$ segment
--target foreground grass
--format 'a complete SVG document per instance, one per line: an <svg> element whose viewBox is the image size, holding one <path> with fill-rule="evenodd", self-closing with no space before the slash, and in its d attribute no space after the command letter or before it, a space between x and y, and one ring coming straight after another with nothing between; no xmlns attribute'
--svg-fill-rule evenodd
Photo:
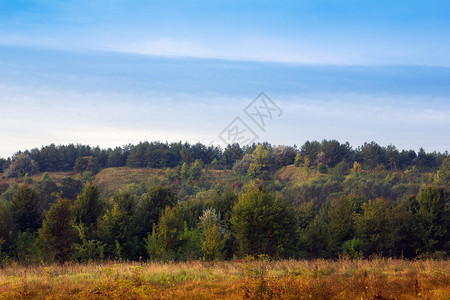
<svg viewBox="0 0 450 300"><path fill-rule="evenodd" d="M0 298L11 299L41 298L46 299L105 299L109 298L128 299L186 299L240 299L244 298L257 299L281 298L288 299L450 299L450 261L414 261L383 259L352 261L345 260L335 261L320 260L308 261L285 260L281 261L250 261L216 262L212 263L196 261L181 263L151 263L145 264L133 263L73 264L42 266L8 266L0 270Z"/></svg>

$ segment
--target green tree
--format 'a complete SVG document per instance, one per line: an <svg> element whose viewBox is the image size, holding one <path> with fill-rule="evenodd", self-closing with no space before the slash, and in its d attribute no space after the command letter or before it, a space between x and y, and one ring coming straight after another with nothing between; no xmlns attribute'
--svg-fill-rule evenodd
<svg viewBox="0 0 450 300"><path fill-rule="evenodd" d="M355 216L356 232L357 237L361 239L364 245L364 253L368 255L373 254L388 254L391 246L391 242L390 237L391 233L390 218L392 206L387 200L378 197L375 201L370 200L362 205L362 214Z"/></svg>
<svg viewBox="0 0 450 300"><path fill-rule="evenodd" d="M17 259L20 263L27 264L37 263L39 260L39 255L38 248L36 245L36 239L37 237L36 232L32 232L28 229L23 232L18 230L15 240L15 251L14 253Z"/></svg>
<svg viewBox="0 0 450 300"><path fill-rule="evenodd" d="M8 206L0 200L0 240L4 240L5 242L8 238L9 232L13 230L13 226L14 226L11 212Z"/></svg>
<svg viewBox="0 0 450 300"><path fill-rule="evenodd" d="M38 196L32 188L25 184L25 185L20 186L13 198L11 204L11 208L14 220L16 227L19 231L26 231L28 228L31 232L35 232L40 227L42 219L42 210L39 201Z"/></svg>
<svg viewBox="0 0 450 300"><path fill-rule="evenodd" d="M417 199L419 206L416 216L416 233L420 241L419 251L425 253L431 253L438 250L448 250L449 233L450 217L449 205L450 199L450 193L442 188L427 187L422 189L417 197Z"/></svg>
<svg viewBox="0 0 450 300"><path fill-rule="evenodd" d="M156 228L156 232L161 242L161 244L164 250L164 257L170 260L177 259L177 252L178 248L182 245L182 240L181 236L183 232L183 221L177 207L173 207L167 206L162 213Z"/></svg>
<svg viewBox="0 0 450 300"><path fill-rule="evenodd" d="M32 159L31 159L29 155L24 153L20 153L20 154L15 155L11 163L7 169L5 171L3 175L7 178L12 177L16 177L23 176L27 173L32 174L30 175L36 174L39 170L38 164Z"/></svg>
<svg viewBox="0 0 450 300"><path fill-rule="evenodd" d="M105 206L104 202L100 198L100 196L97 187L92 183L87 183L82 192L77 198L75 202L75 219L77 224L81 223L85 225L88 229L88 234L93 233L97 228L98 220L103 214Z"/></svg>
<svg viewBox="0 0 450 300"><path fill-rule="evenodd" d="M265 145L260 144L259 144L253 152L252 155L252 161L248 169L247 176L247 177L251 178L255 178L256 176L260 175L262 171L264 171L268 169L270 160L271 149L267 147L267 148L263 146Z"/></svg>
<svg viewBox="0 0 450 300"><path fill-rule="evenodd" d="M76 240L77 234L74 227L73 208L70 200L60 198L50 209L47 213L43 222L42 228L39 229L37 242L40 247L52 261L55 260L61 263L70 259L74 251L74 243Z"/></svg>
<svg viewBox="0 0 450 300"><path fill-rule="evenodd" d="M295 157L294 164L297 167L299 167L301 164L303 160L303 159L300 153L297 153Z"/></svg>
<svg viewBox="0 0 450 300"><path fill-rule="evenodd" d="M114 194L113 199L113 203L117 205L119 210L120 210L125 214L128 219L127 222L130 222L136 211L136 202L135 197L131 192L126 190L126 191L121 192Z"/></svg>
<svg viewBox="0 0 450 300"><path fill-rule="evenodd" d="M45 172L40 180L35 184L34 189L38 195L40 202L42 206L43 210L47 210L50 208L50 204L52 204L56 199L56 193L59 191L57 186L55 182L52 180L47 172Z"/></svg>
<svg viewBox="0 0 450 300"><path fill-rule="evenodd" d="M106 255L115 257L116 259L125 258L131 259L139 256L135 253L140 251L136 247L134 237L132 237L131 226L136 209L136 204L134 195L128 191L124 191L113 195L113 208L107 211L105 215L100 219L99 228L101 239L104 243L105 247ZM121 257L117 256L120 251Z"/></svg>
<svg viewBox="0 0 450 300"><path fill-rule="evenodd" d="M31 184L33 181L31 177L28 173L26 173L23 179L23 182L26 184Z"/></svg>
<svg viewBox="0 0 450 300"><path fill-rule="evenodd" d="M296 225L294 211L283 200L275 198L274 196L263 190L254 187L249 189L246 193L242 194L238 202L233 209L231 220L232 227L239 246L240 253L244 255L248 254L253 255L266 254L270 256L290 256L295 247L296 241Z"/></svg>
<svg viewBox="0 0 450 300"><path fill-rule="evenodd" d="M194 228L188 229L187 222L183 222L183 231L180 237L182 242L180 247L178 251L178 259L186 261L187 260L191 260L200 259L202 256L202 233L200 228Z"/></svg>
<svg viewBox="0 0 450 300"><path fill-rule="evenodd" d="M74 246L75 248L74 257L78 260L82 262L88 262L93 260L102 259L104 258L104 253L105 245L99 241L93 239L89 239L86 237L85 228L82 223L78 225L73 227L77 230L80 243L75 243Z"/></svg>
<svg viewBox="0 0 450 300"><path fill-rule="evenodd" d="M345 242L344 243L342 247L342 254L353 259L358 259L363 257L363 250L364 244L361 240L357 238L352 239Z"/></svg>
<svg viewBox="0 0 450 300"><path fill-rule="evenodd" d="M177 199L174 193L170 188L161 186L156 186L151 188L147 194L143 198L139 204L136 213L134 220L135 224L134 226L136 235L141 239L147 236L149 232L151 232L153 227L158 221L162 211L168 206L173 206L177 203Z"/></svg>
<svg viewBox="0 0 450 300"><path fill-rule="evenodd" d="M344 181L346 173L347 168L348 170L347 164L344 160L339 163L333 168L331 169L330 176L331 174L330 178L335 181L340 182Z"/></svg>
<svg viewBox="0 0 450 300"><path fill-rule="evenodd" d="M186 181L189 177L189 166L185 163L183 163L183 164L180 171L180 176L181 180Z"/></svg>
<svg viewBox="0 0 450 300"><path fill-rule="evenodd" d="M64 177L61 181L61 185L60 189L62 193L60 197L68 199L72 200L75 200L76 198L81 192L83 188L83 184L81 181L74 179L70 177Z"/></svg>
<svg viewBox="0 0 450 300"><path fill-rule="evenodd" d="M415 213L418 207L418 203L415 196L411 195L400 200L397 205L393 207L389 222L390 232L391 249L389 255L399 257L413 258L416 254L416 247L418 243L417 237L414 233L415 221Z"/></svg>
<svg viewBox="0 0 450 300"><path fill-rule="evenodd" d="M119 208L118 203L115 203L112 209L107 211L105 215L101 219L99 223L99 229L101 238L105 245L106 255L108 256L112 256L116 259L122 258L117 254L122 253L123 246L127 241L129 237L128 228L128 224L129 219L123 210ZM116 251L120 249L120 252Z"/></svg>
<svg viewBox="0 0 450 300"><path fill-rule="evenodd" d="M323 163L319 163L317 167L318 172L322 174L324 174L328 172L328 170L327 166Z"/></svg>
<svg viewBox="0 0 450 300"><path fill-rule="evenodd" d="M91 173L96 174L100 169L100 165L97 158L92 156L85 156L77 159L74 166L74 171L78 173L89 172L93 172Z"/></svg>
<svg viewBox="0 0 450 300"><path fill-rule="evenodd" d="M202 250L205 258L209 260L213 260L218 259L222 257L221 253L225 246L226 242L228 238L228 235L219 215L214 209L206 209L200 219L200 225L202 229Z"/></svg>
<svg viewBox="0 0 450 300"><path fill-rule="evenodd" d="M448 157L443 160L443 161L438 172L439 179L442 183L447 184L447 187L450 183L450 157Z"/></svg>
<svg viewBox="0 0 450 300"><path fill-rule="evenodd" d="M242 159L236 161L233 166L232 169L236 174L241 175L247 175L249 167L252 162L252 158L251 154L246 153L242 158Z"/></svg>
<svg viewBox="0 0 450 300"><path fill-rule="evenodd" d="M192 180L199 180L201 175L202 167L203 165L201 160L197 159L191 166L189 170L189 174L190 174L189 178Z"/></svg>
<svg viewBox="0 0 450 300"><path fill-rule="evenodd" d="M347 197L342 197L332 205L328 212L329 224L328 230L329 232L328 248L331 256L335 256L341 251L343 243L348 240L353 239L355 232L354 215L357 211L360 199L356 197L350 196L345 196Z"/></svg>
<svg viewBox="0 0 450 300"><path fill-rule="evenodd" d="M324 216L320 215L316 215L311 223L310 223L305 231L304 238L304 242L307 248L308 252L308 256L317 258L326 256L327 245L329 240L328 227L326 221L324 220Z"/></svg>

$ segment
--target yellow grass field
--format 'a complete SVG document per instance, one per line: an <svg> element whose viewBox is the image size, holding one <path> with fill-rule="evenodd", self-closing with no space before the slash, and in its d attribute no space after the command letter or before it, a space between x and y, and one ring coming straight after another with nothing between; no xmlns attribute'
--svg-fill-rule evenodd
<svg viewBox="0 0 450 300"><path fill-rule="evenodd" d="M291 260L273 261L261 260L222 262L210 262L196 261L173 263L121 263L73 264L42 266L7 266L0 269L0 299L199 299L450 299L450 261L416 261L381 259L348 261L347 260L331 261L323 260L303 261Z"/></svg>

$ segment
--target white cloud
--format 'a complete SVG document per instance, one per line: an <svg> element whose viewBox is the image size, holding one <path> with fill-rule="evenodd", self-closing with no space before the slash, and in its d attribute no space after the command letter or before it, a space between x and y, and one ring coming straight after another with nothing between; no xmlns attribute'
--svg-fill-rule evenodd
<svg viewBox="0 0 450 300"><path fill-rule="evenodd" d="M168 37L162 37L158 38L132 42L125 46L120 45L111 49L120 52L162 56L177 56L200 57L210 57L214 55L207 47L189 40L183 39L176 39Z"/></svg>

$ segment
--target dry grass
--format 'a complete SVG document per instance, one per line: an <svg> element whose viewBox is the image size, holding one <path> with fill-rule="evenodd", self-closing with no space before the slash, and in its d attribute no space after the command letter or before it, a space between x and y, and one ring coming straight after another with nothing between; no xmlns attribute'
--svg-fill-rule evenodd
<svg viewBox="0 0 450 300"><path fill-rule="evenodd" d="M103 194L112 194L121 190L125 190L126 186L132 183L146 183L149 178L154 176L158 177L159 180L163 180L166 176L165 171L161 169L143 168L138 168L119 167L115 168L108 168L104 169L95 176L95 183Z"/></svg>
<svg viewBox="0 0 450 300"><path fill-rule="evenodd" d="M17 178L3 178L3 173L0 173L0 185L4 185L5 187L5 191L8 187L12 187L16 184L20 184L19 185L23 183L23 177ZM68 176L72 177L76 174L73 172L65 172L61 171L59 172L48 172L52 180L56 183L60 183L63 178ZM34 184L39 181L42 177L43 173L38 173L31 176L29 177L32 179L32 183L29 185L34 188Z"/></svg>
<svg viewBox="0 0 450 300"><path fill-rule="evenodd" d="M208 262L194 261L183 263L154 263L142 264L136 263L74 264L26 267L20 266L9 266L0 270L0 298L15 299L33 298L48 299L138 299L243 299L369 299L450 299L449 271L450 261L415 261L380 259L355 261L329 261L325 260L305 261L288 260L278 261L260 261Z"/></svg>
<svg viewBox="0 0 450 300"><path fill-rule="evenodd" d="M277 171L274 177L274 179L280 180L282 182L288 182L292 184L294 186L299 185L310 179L317 177L320 173L319 173L315 170L311 169L307 171L302 167L297 167L294 165L289 165L287 166L282 168Z"/></svg>

